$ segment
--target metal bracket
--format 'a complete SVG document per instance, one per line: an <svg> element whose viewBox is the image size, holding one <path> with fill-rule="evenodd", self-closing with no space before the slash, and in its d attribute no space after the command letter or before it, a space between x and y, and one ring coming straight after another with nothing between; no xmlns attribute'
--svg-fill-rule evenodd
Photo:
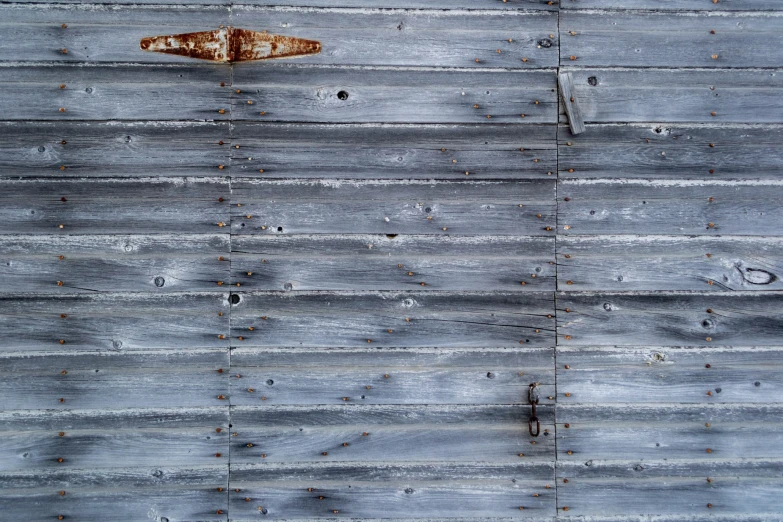
<svg viewBox="0 0 783 522"><path fill-rule="evenodd" d="M236 28L228 26L216 30L141 38L140 48L145 51L172 54L225 63L243 61L271 59L302 56L321 53L321 44L317 41L278 35Z"/></svg>

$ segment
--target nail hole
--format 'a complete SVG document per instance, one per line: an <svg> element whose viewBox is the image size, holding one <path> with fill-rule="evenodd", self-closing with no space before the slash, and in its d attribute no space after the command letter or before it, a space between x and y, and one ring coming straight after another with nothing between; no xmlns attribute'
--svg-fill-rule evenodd
<svg viewBox="0 0 783 522"><path fill-rule="evenodd" d="M271 379L270 379L266 381L266 384L270 386L272 386L274 383L275 382Z"/></svg>
<svg viewBox="0 0 783 522"><path fill-rule="evenodd" d="M596 77L594 76L590 76L592 77L588 77L587 81L590 86L596 86L598 83L598 81Z"/></svg>
<svg viewBox="0 0 783 522"><path fill-rule="evenodd" d="M279 232L283 232L283 227L279 226L278 228L277 226L277 231Z"/></svg>
<svg viewBox="0 0 783 522"><path fill-rule="evenodd" d="M487 378L492 379L496 376L491 372L488 372L487 374Z"/></svg>
<svg viewBox="0 0 783 522"><path fill-rule="evenodd" d="M163 277L159 276L154 279L154 283L156 287L163 287L165 283L165 281Z"/></svg>
<svg viewBox="0 0 783 522"><path fill-rule="evenodd" d="M230 298L231 302L231 304L235 304L233 305L239 304L239 303L241 299L239 295L237 294L232 294Z"/></svg>
<svg viewBox="0 0 783 522"><path fill-rule="evenodd" d="M346 91L342 90L337 93L337 97L341 100L347 100L349 96L349 95Z"/></svg>

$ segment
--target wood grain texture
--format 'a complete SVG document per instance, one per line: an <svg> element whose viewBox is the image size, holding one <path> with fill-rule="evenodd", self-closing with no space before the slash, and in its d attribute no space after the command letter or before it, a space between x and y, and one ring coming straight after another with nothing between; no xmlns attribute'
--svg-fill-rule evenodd
<svg viewBox="0 0 783 522"><path fill-rule="evenodd" d="M120 424L106 424L119 413L106 410L76 410L65 412L53 412L46 410L9 411L0 413L4 432L1 441L0 471L44 469L63 471L87 468L120 468L124 467L181 466L189 467L222 464L221 457L227 462L229 437L227 408L204 408L190 409L181 408L168 410L174 422L168 422L163 410L119 410ZM17 426L17 430L12 432L12 426Z"/></svg>
<svg viewBox="0 0 783 522"><path fill-rule="evenodd" d="M419 9L423 8L442 9L468 8L473 9L499 9L514 10L519 9L534 10L557 11L559 6L559 0L508 0L504 2L500 0L430 0L424 4L419 0L389 0L382 5L386 8L398 8ZM291 6L309 7L313 6L324 7L343 7L378 8L378 3L371 0L287 0L285 4ZM243 0L242 5L267 6L274 6L280 4L279 0Z"/></svg>
<svg viewBox="0 0 783 522"><path fill-rule="evenodd" d="M224 231L228 235L230 189L227 178L143 178L24 179L0 180L0 234L32 235L39 234L55 235L134 234L216 234Z"/></svg>
<svg viewBox="0 0 783 522"><path fill-rule="evenodd" d="M386 463L437 462L461 463L476 461L491 463L552 462L554 458L554 410L549 406L541 406L538 410L542 433L536 438L529 436L527 422L530 413L529 406L386 406L341 406L266 407L232 407L231 419L236 436L230 437L232 464L264 463L353 463L382 462Z"/></svg>
<svg viewBox="0 0 783 522"><path fill-rule="evenodd" d="M169 521L190 520L227 520L227 504L228 466L192 467L124 468L65 471L59 470L37 470L33 472L0 472L0 508L8 518L30 520L56 520L60 514L66 519L100 521L121 519ZM218 509L223 511L223 515L216 514ZM218 492L217 487L223 487L223 492Z"/></svg>
<svg viewBox="0 0 783 522"><path fill-rule="evenodd" d="M783 139L783 127L776 125L740 125L736 124L706 125L634 124L614 124L610 125L590 125L586 133L576 136L560 131L558 151L560 178L655 178L676 180L687 179L779 179L783 176L783 154L779 145Z"/></svg>
<svg viewBox="0 0 783 522"><path fill-rule="evenodd" d="M460 518L444 519L464 521L486 516L543 520L554 515L553 465L544 463L508 464L504 465L487 463L462 465L444 462L430 465L408 464L311 464L307 465L243 464L232 465L232 487L239 486L241 492L230 491L232 520L256 520L260 509L265 517L278 518L346 518L410 520L420 515L432 520L445 520L436 517L445 513L458 513Z"/></svg>
<svg viewBox="0 0 783 522"><path fill-rule="evenodd" d="M583 133L585 128L582 112L577 99L573 84L573 80L570 73L566 72L558 74L558 84L560 92L560 96L563 104L563 108L568 118L570 130L572 135L577 135Z"/></svg>
<svg viewBox="0 0 783 522"><path fill-rule="evenodd" d="M757 10L764 11L781 10L782 6L775 0L756 0L752 1L742 0L721 0L717 2L700 0L562 0L561 9L574 9L597 8L629 10L627 9L647 9L681 11L753 11Z"/></svg>
<svg viewBox="0 0 783 522"><path fill-rule="evenodd" d="M349 235L318 235L236 236L232 243L232 282L241 283L243 290L284 290L289 285L301 290L448 290L475 291L494 290L515 291L553 291L555 286L555 268L550 262L554 254L554 239L504 236L450 236L436 237L425 235Z"/></svg>
<svg viewBox="0 0 783 522"><path fill-rule="evenodd" d="M498 292L490 293L412 292L398 293L376 292L295 292L287 292L234 294L239 302L231 306L232 346L251 346L392 347L396 346L417 347L518 347L522 345L532 347L552 346L554 339L554 321L552 295L545 293L516 293Z"/></svg>
<svg viewBox="0 0 783 522"><path fill-rule="evenodd" d="M63 281L62 289L75 293L114 292L226 292L216 284L217 280L229 282L229 239L227 235L178 235L152 236L146 235L112 236L7 236L0 246L0 289L1 293L51 293L57 281ZM221 256L227 261L218 261Z"/></svg>
<svg viewBox="0 0 783 522"><path fill-rule="evenodd" d="M778 69L712 69L592 68L586 69L569 67L562 70L571 72L585 122L609 123L666 122L671 124L682 123L783 123L783 98L780 94L783 76ZM568 63L579 64L578 56L576 61Z"/></svg>
<svg viewBox="0 0 783 522"><path fill-rule="evenodd" d="M565 36L562 43L562 56L575 56L580 66L683 67L780 67L778 50L783 44L779 29L783 21L783 13L758 12L729 14L725 13L664 12L602 11L563 11L560 20L560 26Z"/></svg>
<svg viewBox="0 0 783 522"><path fill-rule="evenodd" d="M396 181L304 180L256 180L239 178L232 180L232 201L240 205L231 207L231 229L233 234L321 234L328 233L399 234L536 235L553 236L555 180L530 180L514 182L444 182L421 180Z"/></svg>
<svg viewBox="0 0 783 522"><path fill-rule="evenodd" d="M783 258L783 244L778 237L707 236L562 236L558 240L558 287L563 290L584 291L605 291L626 290L630 291L687 290L704 292L725 290L762 291L783 289L780 279L783 269L779 260Z"/></svg>
<svg viewBox="0 0 783 522"><path fill-rule="evenodd" d="M160 176L215 176L219 171L218 166L229 164L229 123L207 122L37 122L13 121L0 123L0 166L4 177L38 177L146 177L152 172ZM225 146L218 145L221 140Z"/></svg>
<svg viewBox="0 0 783 522"><path fill-rule="evenodd" d="M780 348L733 347L729 348L619 347L593 348L561 348L557 353L558 366L557 373L559 399L563 404L584 403L597 404L620 403L662 403L674 401L679 404L707 404L730 403L747 405L753 403L783 403L783 395L780 391L783 374Z"/></svg>
<svg viewBox="0 0 783 522"><path fill-rule="evenodd" d="M342 404L352 401L363 404L528 404L528 384L538 382L541 404L553 404L549 397L554 395L554 352L552 348L499 350L490 348L457 350L435 349L324 349L318 350L237 348L232 351L231 386L231 405L320 404Z"/></svg>
<svg viewBox="0 0 783 522"><path fill-rule="evenodd" d="M135 408L187 408L203 406L220 406L225 404L218 396L228 397L228 375L229 359L227 350L181 350L166 352L156 351L84 353L72 352L25 354L3 354L0 359L7 376L0 384L0 401L5 409L27 410L32 409L62 410L66 409Z"/></svg>
<svg viewBox="0 0 783 522"><path fill-rule="evenodd" d="M780 405L761 406L739 404L728 406L697 406L657 402L653 404L618 404L610 406L593 404L571 405L558 405L558 460L564 463L583 463L589 460L624 460L642 468L635 474L637 478L645 477L645 461L668 460L675 469L680 461L690 461L705 464L723 460L739 462L755 459L781 459L780 410ZM671 476L699 476L696 468L689 472L681 469L672 471ZM590 474L585 471L579 474L589 479Z"/></svg>
<svg viewBox="0 0 783 522"><path fill-rule="evenodd" d="M230 116L230 69L224 65L167 65L163 64L145 65L42 65L8 62L0 64L0 86L4 93L0 105L4 120L46 121L107 120L228 120Z"/></svg>
<svg viewBox="0 0 783 522"><path fill-rule="evenodd" d="M99 4L65 5L28 4L11 4L0 7L0 61L17 61L21 59L38 62L52 61L62 63L105 62L160 63L187 62L189 58L169 54L146 52L140 48L139 41L145 37L217 29L219 25L229 25L230 9L226 6L194 6L170 5L163 8L155 6L123 6Z"/></svg>
<svg viewBox="0 0 783 522"><path fill-rule="evenodd" d="M537 179L552 176L556 170L557 151L553 142L556 130L553 125L469 125L285 124L232 122L231 175L267 178L405 179L416 178L457 180L490 179Z"/></svg>
<svg viewBox="0 0 783 522"><path fill-rule="evenodd" d="M749 293L732 292L707 294L685 293L574 293L557 293L558 323L558 342L566 346L605 345L691 345L695 346L742 345L774 346L780 344L779 332L783 324L783 315L778 306L781 296L779 292Z"/></svg>
<svg viewBox="0 0 783 522"><path fill-rule="evenodd" d="M557 119L556 77L553 70L520 71L489 69L442 69L366 67L325 67L289 64L288 65L248 63L236 64L233 69L233 87L243 92L233 96L233 120L341 123L504 123L555 123Z"/></svg>
<svg viewBox="0 0 783 522"><path fill-rule="evenodd" d="M563 235L586 234L636 234L719 235L778 236L780 232L775 216L781 215L783 196L783 184L779 181L727 181L709 180L695 181L606 179L589 180L561 180L558 185L558 233Z"/></svg>
<svg viewBox="0 0 783 522"><path fill-rule="evenodd" d="M472 10L411 10L379 9L323 9L308 7L267 7L238 5L231 8L231 23L237 27L258 28L321 42L323 47L319 54L297 58L297 62L312 64L350 65L526 68L553 68L559 64L558 15L546 11Z"/></svg>
<svg viewBox="0 0 783 522"><path fill-rule="evenodd" d="M43 351L82 350L93 351L110 350L200 348L227 348L229 333L227 292L220 294L199 293L179 294L126 293L72 294L65 287L61 295L0 296L0 335L4 340L1 351Z"/></svg>

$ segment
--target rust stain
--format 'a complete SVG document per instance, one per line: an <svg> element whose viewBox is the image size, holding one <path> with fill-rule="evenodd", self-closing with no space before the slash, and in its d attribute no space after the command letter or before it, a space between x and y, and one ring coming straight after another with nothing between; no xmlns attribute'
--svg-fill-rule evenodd
<svg viewBox="0 0 783 522"><path fill-rule="evenodd" d="M302 56L321 53L321 44L317 41L248 30L230 27L215 30L163 36L147 37L141 39L140 48L145 51L179 55L194 58L226 63L243 61L271 59Z"/></svg>

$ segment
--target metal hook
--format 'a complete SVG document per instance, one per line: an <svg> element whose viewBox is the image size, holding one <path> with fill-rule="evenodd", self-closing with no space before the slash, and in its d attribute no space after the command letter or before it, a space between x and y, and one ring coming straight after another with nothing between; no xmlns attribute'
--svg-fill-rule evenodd
<svg viewBox="0 0 783 522"><path fill-rule="evenodd" d="M532 383L529 385L528 396L528 400L531 407L531 415L528 422L529 434L534 437L538 437L540 433L540 422L537 416L536 409L537 405L539 402L539 395L537 389L538 383ZM534 433L533 426L534 422L536 426L535 432Z"/></svg>

